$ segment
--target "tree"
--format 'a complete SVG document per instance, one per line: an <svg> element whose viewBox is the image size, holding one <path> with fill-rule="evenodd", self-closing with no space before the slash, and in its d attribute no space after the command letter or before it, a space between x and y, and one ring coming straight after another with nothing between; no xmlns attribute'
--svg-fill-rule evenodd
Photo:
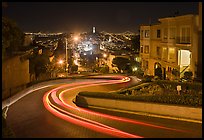
<svg viewBox="0 0 204 140"><path fill-rule="evenodd" d="M45 73L46 73L47 69L46 70L46 66L49 62L49 59L44 55L41 55L37 56L35 60L36 60L35 63L35 67L34 67L36 75L36 79L40 74Z"/></svg>
<svg viewBox="0 0 204 140"><path fill-rule="evenodd" d="M133 37L132 35L131 42L131 49L132 47L134 51L139 52L140 48L140 36L138 35L134 35Z"/></svg>
<svg viewBox="0 0 204 140"><path fill-rule="evenodd" d="M8 18L4 17L2 17L2 60L4 60L4 59L13 55L13 52L18 51L20 50L23 45L24 38L24 34L16 24L14 21Z"/></svg>
<svg viewBox="0 0 204 140"><path fill-rule="evenodd" d="M45 55L47 54L38 55L38 50L35 50L32 56L32 57L29 58L29 69L30 73L35 74L36 76L36 78L38 78L40 74L48 72L48 73L52 71L51 67L52 68L55 67L50 65L52 65L49 60L49 56ZM50 68L50 70L47 69Z"/></svg>
<svg viewBox="0 0 204 140"><path fill-rule="evenodd" d="M64 41L60 39L58 42L58 45L55 51L54 52L55 58L57 59L61 57L64 57L65 59L65 54L66 50L65 45L63 42Z"/></svg>
<svg viewBox="0 0 204 140"><path fill-rule="evenodd" d="M109 69L108 65L104 65L104 66L100 68L100 72L103 73L109 73Z"/></svg>
<svg viewBox="0 0 204 140"><path fill-rule="evenodd" d="M78 70L78 65L72 65L71 68L71 72L76 73Z"/></svg>
<svg viewBox="0 0 204 140"><path fill-rule="evenodd" d="M132 73L133 74L137 76L142 77L144 75L144 71L142 70L141 65L139 62L135 61L131 61Z"/></svg>
<svg viewBox="0 0 204 140"><path fill-rule="evenodd" d="M130 60L126 58L120 57L116 57L112 60L112 64L116 66L116 68L117 66L120 72L121 72L122 69L124 72L124 70L128 70L129 67L130 69Z"/></svg>

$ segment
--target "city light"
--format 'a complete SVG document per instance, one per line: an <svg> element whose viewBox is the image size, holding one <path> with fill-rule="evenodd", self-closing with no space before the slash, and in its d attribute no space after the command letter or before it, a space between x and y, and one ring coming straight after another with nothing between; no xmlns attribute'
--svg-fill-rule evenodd
<svg viewBox="0 0 204 140"><path fill-rule="evenodd" d="M79 39L76 35L74 38L74 41L78 41Z"/></svg>
<svg viewBox="0 0 204 140"><path fill-rule="evenodd" d="M107 56L107 54L103 54L103 57L106 58Z"/></svg>
<svg viewBox="0 0 204 140"><path fill-rule="evenodd" d="M80 65L77 59L73 61L75 65L81 66Z"/></svg>
<svg viewBox="0 0 204 140"><path fill-rule="evenodd" d="M63 60L59 60L58 62L59 64L63 64L64 61Z"/></svg>
<svg viewBox="0 0 204 140"><path fill-rule="evenodd" d="M84 137L88 138L107 137L131 138L190 137L202 137L202 36L202 2L182 3L131 3L73 3L27 3L17 4L9 2L2 2L2 91L2 111L3 123L2 137L64 137L69 138ZM36 17L32 22L28 21L29 17ZM31 118L31 123L24 123ZM11 130L16 133L6 133ZM38 23L43 20L44 25ZM14 24L21 22L21 26ZM29 7L26 11L23 7ZM19 110L14 108L24 108ZM28 14L20 14L24 12Z"/></svg>
<svg viewBox="0 0 204 140"><path fill-rule="evenodd" d="M133 71L137 71L137 67L133 67Z"/></svg>

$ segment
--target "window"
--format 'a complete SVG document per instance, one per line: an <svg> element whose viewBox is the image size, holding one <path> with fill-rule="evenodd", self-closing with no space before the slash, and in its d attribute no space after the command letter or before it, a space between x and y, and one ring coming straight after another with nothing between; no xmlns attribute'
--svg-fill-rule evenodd
<svg viewBox="0 0 204 140"><path fill-rule="evenodd" d="M176 33L176 28L170 28L170 39L175 39Z"/></svg>
<svg viewBox="0 0 204 140"><path fill-rule="evenodd" d="M146 45L145 44L144 53L149 53L149 47L150 46Z"/></svg>
<svg viewBox="0 0 204 140"><path fill-rule="evenodd" d="M148 61L145 61L145 68L148 69Z"/></svg>
<svg viewBox="0 0 204 140"><path fill-rule="evenodd" d="M167 58L167 48L165 47L163 47L162 58L162 59L166 60Z"/></svg>
<svg viewBox="0 0 204 140"><path fill-rule="evenodd" d="M190 27L184 27L182 28L181 29L181 43L190 43Z"/></svg>
<svg viewBox="0 0 204 140"><path fill-rule="evenodd" d="M169 48L168 51L169 56L169 60L171 60L175 59L175 49L173 48Z"/></svg>
<svg viewBox="0 0 204 140"><path fill-rule="evenodd" d="M145 38L149 38L149 30L145 30Z"/></svg>
<svg viewBox="0 0 204 140"><path fill-rule="evenodd" d="M162 37L160 36L161 34L160 30L157 30L157 38L158 38Z"/></svg>
<svg viewBox="0 0 204 140"><path fill-rule="evenodd" d="M159 47L156 48L156 53L159 58L161 55L161 48Z"/></svg>
<svg viewBox="0 0 204 140"><path fill-rule="evenodd" d="M168 37L168 29L166 28L164 28L164 39L167 39Z"/></svg>
<svg viewBox="0 0 204 140"><path fill-rule="evenodd" d="M143 53L143 44L140 48L140 52Z"/></svg>
<svg viewBox="0 0 204 140"><path fill-rule="evenodd" d="M172 68L170 67L168 67L168 72L171 72L172 70Z"/></svg>
<svg viewBox="0 0 204 140"><path fill-rule="evenodd" d="M143 67L144 69L148 69L148 61L144 60L143 61Z"/></svg>
<svg viewBox="0 0 204 140"><path fill-rule="evenodd" d="M178 50L178 65L182 66L180 67L187 66L190 64L191 58L191 52L188 50Z"/></svg>
<svg viewBox="0 0 204 140"><path fill-rule="evenodd" d="M143 30L141 30L140 37L143 38Z"/></svg>

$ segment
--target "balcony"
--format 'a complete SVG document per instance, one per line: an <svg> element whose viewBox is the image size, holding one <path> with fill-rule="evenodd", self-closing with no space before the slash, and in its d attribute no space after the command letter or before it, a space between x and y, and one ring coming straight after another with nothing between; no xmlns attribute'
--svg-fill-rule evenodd
<svg viewBox="0 0 204 140"><path fill-rule="evenodd" d="M191 44L191 42L190 37L176 37L176 44L180 44L187 45Z"/></svg>
<svg viewBox="0 0 204 140"><path fill-rule="evenodd" d="M164 39L160 42L163 44L172 45L174 46L176 43L176 39L174 38L170 38L168 39Z"/></svg>

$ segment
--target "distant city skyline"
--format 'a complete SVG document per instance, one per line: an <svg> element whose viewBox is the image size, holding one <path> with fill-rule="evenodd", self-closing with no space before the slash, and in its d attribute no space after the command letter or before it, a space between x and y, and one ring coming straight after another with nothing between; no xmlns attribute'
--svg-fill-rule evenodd
<svg viewBox="0 0 204 140"><path fill-rule="evenodd" d="M2 4L2 15L6 16L15 21L20 28L25 32L35 32L39 31L46 32L85 32L92 31L92 27L96 27L96 31L103 31L116 33L120 33L128 31L138 33L139 27L142 24L156 23L159 18L173 16L176 14L180 15L191 14L198 14L198 2L7 2Z"/></svg>

